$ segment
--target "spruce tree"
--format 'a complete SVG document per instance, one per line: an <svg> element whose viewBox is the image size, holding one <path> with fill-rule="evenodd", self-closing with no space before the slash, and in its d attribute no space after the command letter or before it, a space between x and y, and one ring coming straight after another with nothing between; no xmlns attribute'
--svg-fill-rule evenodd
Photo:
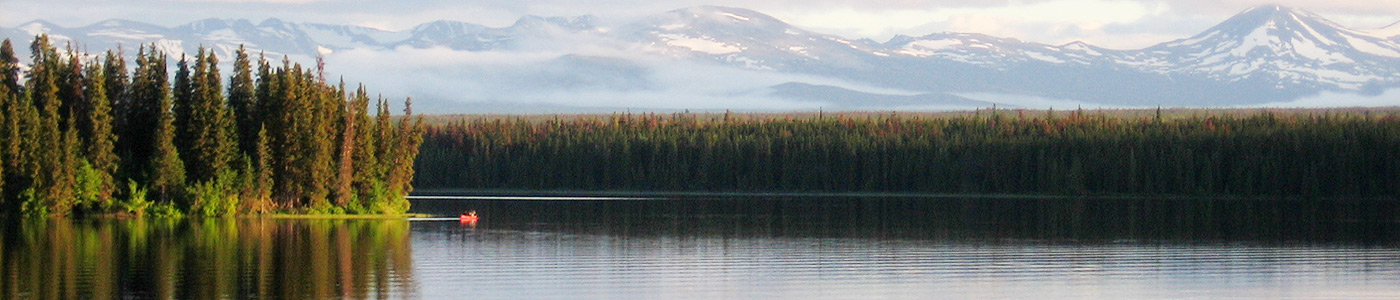
<svg viewBox="0 0 1400 300"><path fill-rule="evenodd" d="M103 64L104 86L111 111L112 121L112 132L115 137L114 151L119 161L113 174L117 182L123 182L130 177L133 170L130 166L137 165L131 156L131 140L122 138L129 135L129 122L132 104L130 92L130 76L126 67L125 59L120 51L115 52L108 50Z"/></svg>
<svg viewBox="0 0 1400 300"><path fill-rule="evenodd" d="M351 156L352 174L351 185L361 205L369 211L374 211L383 199L382 193L376 192L384 190L380 168L376 153L378 133L374 119L368 114L369 96L362 84L349 103L349 115L354 119L346 123L348 127L353 127L355 137L352 142Z"/></svg>
<svg viewBox="0 0 1400 300"><path fill-rule="evenodd" d="M271 208L274 204L272 200L272 191L274 184L271 150L268 141L268 135L266 129L260 127L256 139L255 163L254 168L256 171L255 183L257 193L255 197L259 207L264 208Z"/></svg>
<svg viewBox="0 0 1400 300"><path fill-rule="evenodd" d="M96 64L86 66L85 85L85 95L86 103L82 106L87 108L84 115L79 120L79 136L83 146L83 156L98 173L100 184L100 189L98 193L99 200L105 203L109 201L116 189L114 176L116 172L119 161L115 152L116 137L113 131L113 118L107 91L104 85L107 81L102 67Z"/></svg>
<svg viewBox="0 0 1400 300"><path fill-rule="evenodd" d="M31 45L33 61L28 88L33 105L38 111L37 123L28 144L20 146L35 151L31 159L34 164L32 170L34 178L32 198L26 200L25 213L66 215L73 204L72 190L74 177L72 172L73 162L71 149L76 146L76 137L71 140L68 135L76 133L67 131L73 127L71 122L62 122L60 110L62 104L59 98L58 72L65 66L57 56L57 50L50 45L46 35L40 35Z"/></svg>
<svg viewBox="0 0 1400 300"><path fill-rule="evenodd" d="M7 168L12 155L4 145L8 145L10 137L9 132L11 125L10 120L14 118L8 109L13 101L13 97L9 90L9 86L0 83L0 214L10 210L10 206L9 198L5 193L3 177L8 172Z"/></svg>
<svg viewBox="0 0 1400 300"><path fill-rule="evenodd" d="M172 102L173 125L176 131L174 138L174 145L182 151L181 155L186 164L194 158L186 157L192 153L188 150L193 139L193 133L189 131L188 123L191 116L191 104L194 92L191 77L189 62L186 56L182 54L176 68L176 72L173 84L171 88ZM200 48L196 60L203 56L203 48Z"/></svg>
<svg viewBox="0 0 1400 300"><path fill-rule="evenodd" d="M337 103L344 100L343 93L336 88L325 85L321 77L317 76L312 80L307 81L308 93L301 103L308 110L306 114L300 114L310 117L304 124L306 130L302 132L311 134L304 135L302 141L306 150L303 157L308 171L302 182L312 208L322 209L329 207L330 193L335 184L335 163L338 133L336 124L341 115L337 113L341 105ZM319 69L316 74L320 74Z"/></svg>
<svg viewBox="0 0 1400 300"><path fill-rule="evenodd" d="M339 145L336 160L336 179L333 194L335 198L334 204L344 207L356 196L353 187L353 159L357 137L356 125L357 120L353 106L357 100L341 101L340 110L341 118L339 122L341 126L339 137ZM364 91L362 86L355 95L355 99L360 98ZM340 90L344 92L344 84L342 80Z"/></svg>
<svg viewBox="0 0 1400 300"><path fill-rule="evenodd" d="M52 102L58 102L56 77L59 67L54 63L57 58L57 53L50 43L47 34L37 36L31 43L31 54L32 62L27 81L29 96L30 100L34 106L42 109ZM37 85L42 87L38 89L33 89Z"/></svg>
<svg viewBox="0 0 1400 300"><path fill-rule="evenodd" d="M143 48L137 59L137 70L133 78L131 97L132 105L130 114L128 135L118 139L131 139L131 159L143 161L134 168L139 171L137 182L147 183L157 199L168 201L178 199L183 191L185 176L184 166L174 145L175 129L173 125L174 119L171 113L171 98L170 87L167 83L166 59L165 55L152 47L149 53Z"/></svg>
<svg viewBox="0 0 1400 300"><path fill-rule="evenodd" d="M60 118L59 122L66 122L75 115L82 115L87 108L83 106L85 102L85 82L83 74L83 65L78 59L80 55L70 48L67 52L68 59L66 63L61 63L62 59L55 59L59 62L54 63L58 66L56 84L58 88L61 105L59 109Z"/></svg>
<svg viewBox="0 0 1400 300"><path fill-rule="evenodd" d="M37 200L33 198L34 184L39 172L39 159L41 154L50 150L41 148L40 123L40 117L38 109L25 99L12 96L6 109L8 127L5 147L9 155L7 161L5 181L5 189L8 193L7 197L20 201L14 205L26 208L38 205ZM27 193L28 197L20 198Z"/></svg>
<svg viewBox="0 0 1400 300"><path fill-rule="evenodd" d="M240 45L233 63L234 69L229 81L227 102L236 124L239 149L242 153L249 155L254 161L261 159L255 155L257 148L257 136L262 127L260 117L257 112L258 105L256 95L256 84L253 79L250 59L244 47Z"/></svg>
<svg viewBox="0 0 1400 300"><path fill-rule="evenodd" d="M16 98L23 94L23 90L19 82L19 62L13 49L12 42L8 38L0 42L0 85L5 85L8 93L15 96Z"/></svg>
<svg viewBox="0 0 1400 300"><path fill-rule="evenodd" d="M192 93L187 108L187 118L181 131L185 133L185 148L180 149L185 161L188 181L192 183L203 182L216 178L220 172L228 169L235 156L236 147L233 138L234 123L232 121L222 94L221 81L217 66L218 62L216 56L211 53L206 56L202 50L196 57L196 64L190 84Z"/></svg>

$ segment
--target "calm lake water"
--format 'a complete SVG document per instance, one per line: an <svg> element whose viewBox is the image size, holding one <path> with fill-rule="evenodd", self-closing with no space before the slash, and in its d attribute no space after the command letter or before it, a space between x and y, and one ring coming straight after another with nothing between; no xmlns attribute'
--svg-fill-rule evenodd
<svg viewBox="0 0 1400 300"><path fill-rule="evenodd" d="M474 208L483 218L473 226L450 220L302 220L234 219L186 221L116 220L6 221L0 231L0 299L229 298L722 299L1140 299L1299 298L1396 299L1400 291L1400 202L1372 200L1035 199L781 197L777 198L692 198L637 200L415 200L415 212L449 214Z"/></svg>

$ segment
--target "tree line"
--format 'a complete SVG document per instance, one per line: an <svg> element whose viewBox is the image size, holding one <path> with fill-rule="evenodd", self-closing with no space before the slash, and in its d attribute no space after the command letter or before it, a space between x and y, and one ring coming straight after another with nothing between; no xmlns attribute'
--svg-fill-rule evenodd
<svg viewBox="0 0 1400 300"><path fill-rule="evenodd" d="M1214 114L1162 118L1161 113L1135 116L1084 113L1009 114L993 110L989 113L919 117L878 114L809 117L661 114L527 118L468 118L430 122L417 164L416 186L428 189L509 189L725 191L993 193L1072 195L1400 196L1400 117L1394 112L1261 112L1250 115Z"/></svg>
<svg viewBox="0 0 1400 300"><path fill-rule="evenodd" d="M404 117L391 118L387 99L377 97L374 116L369 113L370 97L363 86L349 92L342 80L337 86L326 83L320 62L313 70L283 59L279 67L260 55L255 61L241 45L235 54L226 88L217 55L202 48L192 57L181 54L170 79L167 55L153 45L141 45L132 69L119 49L100 56L55 48L46 35L39 35L31 42L32 63L23 68L7 38L0 46L0 189L0 210L31 215L61 215L95 213L224 215L262 212L401 213L407 211L415 157L422 138L422 120L411 116L411 99L405 102Z"/></svg>

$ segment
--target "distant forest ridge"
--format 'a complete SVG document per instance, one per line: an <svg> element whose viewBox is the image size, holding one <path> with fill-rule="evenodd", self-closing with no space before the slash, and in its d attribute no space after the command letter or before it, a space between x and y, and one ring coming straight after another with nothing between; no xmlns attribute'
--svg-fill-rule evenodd
<svg viewBox="0 0 1400 300"><path fill-rule="evenodd" d="M1400 194L1400 109L1279 110L1185 110L1069 111L986 110L950 113L907 113L699 114L651 114L503 116L437 116L429 119L419 161L415 186L425 189L483 189L624 191L855 192L1064 195L1148 195L1393 197Z"/></svg>
<svg viewBox="0 0 1400 300"><path fill-rule="evenodd" d="M43 34L31 41L32 62L24 73L9 39L0 44L0 187L0 210L29 215L58 215L104 213L214 216L275 211L298 212L403 214L409 207L406 196L412 190L413 164L421 138L421 121L411 117L411 105L405 103L405 118L391 120L387 100L378 98L375 116L368 113L370 98L363 87L350 92L344 84L327 84L319 68L303 68L284 59L280 66L237 50L226 88L215 53L200 51L192 57L180 56L172 79L167 73L169 57L152 46L139 46L133 73L120 53L108 50L104 59L79 59L91 56L70 49L59 51Z"/></svg>

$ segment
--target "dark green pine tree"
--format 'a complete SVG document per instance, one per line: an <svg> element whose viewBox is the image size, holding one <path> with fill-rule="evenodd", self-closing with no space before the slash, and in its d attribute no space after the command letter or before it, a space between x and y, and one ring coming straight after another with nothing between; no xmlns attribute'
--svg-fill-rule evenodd
<svg viewBox="0 0 1400 300"><path fill-rule="evenodd" d="M325 84L324 78L319 75L307 83L307 94L303 104L308 106L309 122L305 123L307 130L302 132L310 133L303 141L307 150L304 157L309 171L302 183L305 187L312 208L320 209L329 208L331 192L336 185L336 152L339 133L339 120L343 119L339 111L345 98L342 90ZM323 74L319 67L315 74Z"/></svg>
<svg viewBox="0 0 1400 300"><path fill-rule="evenodd" d="M80 139L84 147L82 152L83 156L97 172L100 188L97 194L99 201L106 203L110 201L116 189L114 175L119 164L119 159L114 151L117 138L113 131L113 117L109 99L107 98L108 92L105 87L107 80L102 67L97 64L90 64L85 69L85 98L86 102L82 107L88 108L79 120L78 131Z"/></svg>
<svg viewBox="0 0 1400 300"><path fill-rule="evenodd" d="M170 112L171 104L171 96L167 76L165 55L152 47L149 53L143 48L137 59L137 68L131 86L131 111L129 115L127 135L118 138L131 140L131 160L141 160L134 169L139 170L137 181L148 184L156 199L167 201L181 199L185 180L185 169L174 143L175 129L173 125L174 119Z"/></svg>
<svg viewBox="0 0 1400 300"><path fill-rule="evenodd" d="M50 45L46 36L42 35L31 44L34 60L27 83L33 105L38 111L38 123L28 144L20 146L24 148L36 149L32 157L34 181L32 197L27 197L23 210L27 213L66 215L75 201L72 193L74 184L72 150L76 143L76 137L70 142L68 129L73 127L71 122L60 122L61 118L58 80L60 72L64 66L57 54L57 50Z"/></svg>
<svg viewBox="0 0 1400 300"><path fill-rule="evenodd" d="M41 109L47 106L49 101L57 102L57 76L59 68L54 63L57 59L57 53L50 43L47 35L38 35L31 43L31 54L32 62L27 81L29 96L32 105ZM31 89L36 85L43 87L39 89Z"/></svg>
<svg viewBox="0 0 1400 300"><path fill-rule="evenodd" d="M404 115L400 119L395 133L394 144L389 156L380 158L388 164L386 180L386 185L392 197L386 207L386 213L396 214L405 213L410 206L405 196L412 192L412 184L414 173L413 165L423 139L423 120L421 116L415 117L412 113L412 98L405 99Z"/></svg>
<svg viewBox="0 0 1400 300"><path fill-rule="evenodd" d="M376 133L375 138L376 144L374 148L376 151L374 157L377 158L373 175L383 184L385 198L379 201L389 201L388 196L391 193L390 188L389 176L395 151L399 142L399 138L391 122L391 114L387 98L378 97L376 104L376 111L374 127Z"/></svg>
<svg viewBox="0 0 1400 300"><path fill-rule="evenodd" d="M245 48L241 45L237 51L233 65L234 69L229 81L227 102L236 124L237 130L237 139L239 143L239 150L243 153L249 155L254 162L262 158L256 157L257 136L262 127L261 119L257 111L258 106L256 94L257 85L252 76L251 62Z"/></svg>
<svg viewBox="0 0 1400 300"><path fill-rule="evenodd" d="M29 211L29 207L39 205L33 194L35 180L38 175L39 169L38 156L48 150L41 148L39 132L40 126L40 118L38 110L28 100L12 96L4 109L7 117L6 143L4 147L7 154L5 172L5 197L19 201L10 205L17 211Z"/></svg>
<svg viewBox="0 0 1400 300"><path fill-rule="evenodd" d="M12 174L16 169L13 165L17 162L15 156L18 152L19 132L17 106L23 93L18 81L19 71L18 59L15 55L10 39L4 39L0 44L0 211L8 211L13 209L15 204L8 201L11 197L6 187Z"/></svg>
<svg viewBox="0 0 1400 300"><path fill-rule="evenodd" d="M376 195L375 191L384 189L379 163L376 158L376 140L378 135L374 120L368 113L369 97L363 85L361 85L349 103L349 114L353 117L353 121L347 123L348 128L353 124L355 138L352 142L351 159L353 173L352 178L352 186L361 204L367 209L373 210L380 199Z"/></svg>
<svg viewBox="0 0 1400 300"><path fill-rule="evenodd" d="M175 146L182 151L181 157L188 164L192 158L188 157L190 151L183 151L190 148L193 135L188 124L190 117L194 91L192 83L190 63L183 53L177 63L174 81L171 89L173 122L176 132L174 139ZM203 48L201 48L196 57L203 57Z"/></svg>
<svg viewBox="0 0 1400 300"><path fill-rule="evenodd" d="M24 93L19 82L19 62L12 45L11 41L7 38L0 42L0 85L5 85L9 93L18 97Z"/></svg>
<svg viewBox="0 0 1400 300"><path fill-rule="evenodd" d="M57 78L56 84L59 90L59 97L61 104L59 112L60 116L60 122L67 122L72 116L82 114L87 108L83 106L85 99L85 81L83 77L82 63L78 59L80 54L75 52L70 46L66 53L68 58L65 63L58 63ZM61 62L65 60L57 59Z"/></svg>
<svg viewBox="0 0 1400 300"><path fill-rule="evenodd" d="M255 152L253 156L258 158L252 162L254 162L253 168L256 173L253 181L255 193L253 196L253 211L266 211L271 209L274 204L272 200L272 191L274 184L271 151L268 141L268 135L265 128L259 128L258 134L255 138L256 144Z"/></svg>
<svg viewBox="0 0 1400 300"><path fill-rule="evenodd" d="M9 86L0 83L0 213L4 213L11 210L10 199L5 193L4 183L3 179L8 170L9 159L11 159L11 154L7 146L11 137L9 134L10 129L13 125L9 122L15 117L7 108L13 105L13 96L9 90Z"/></svg>
<svg viewBox="0 0 1400 300"><path fill-rule="evenodd" d="M259 110L267 135L265 141L270 151L269 165L273 172L273 200L278 206L287 207L301 206L300 197L303 193L301 182L303 170L296 165L303 153L297 140L306 133L296 133L295 122L303 122L307 117L293 114L298 111L293 105L301 90L300 83L301 71L299 67L292 68L289 60L284 59L281 66L273 72L265 60L260 67L260 76L257 90Z"/></svg>
<svg viewBox="0 0 1400 300"><path fill-rule="evenodd" d="M339 134L334 173L336 177L332 194L335 200L333 202L336 206L344 207L350 204L356 194L353 188L354 175L353 164L354 149L357 144L358 134L356 125L357 121L353 104L364 93L362 86L353 98L339 101L338 110L340 118L336 121L339 125ZM343 95L345 84L342 78L339 89Z"/></svg>
<svg viewBox="0 0 1400 300"><path fill-rule="evenodd" d="M186 158L187 180L192 183L209 181L216 178L220 172L229 169L235 156L236 144L233 139L234 125L223 98L217 57L211 53L207 55L201 48L200 54L196 56L196 64L191 82L191 98L188 104L187 117L182 131L186 133L186 148L181 148L181 153Z"/></svg>
<svg viewBox="0 0 1400 300"><path fill-rule="evenodd" d="M111 114L113 118L113 134L118 137L126 135L125 131L128 127L127 122L131 111L130 90L130 76L126 67L125 59L120 51L116 52L108 50L103 63L104 86L106 90L106 97L112 110ZM119 158L129 158L129 142L118 138L116 141L114 151ZM123 159L124 164L119 164L115 178L121 179L130 177L123 175L123 165L131 160Z"/></svg>

